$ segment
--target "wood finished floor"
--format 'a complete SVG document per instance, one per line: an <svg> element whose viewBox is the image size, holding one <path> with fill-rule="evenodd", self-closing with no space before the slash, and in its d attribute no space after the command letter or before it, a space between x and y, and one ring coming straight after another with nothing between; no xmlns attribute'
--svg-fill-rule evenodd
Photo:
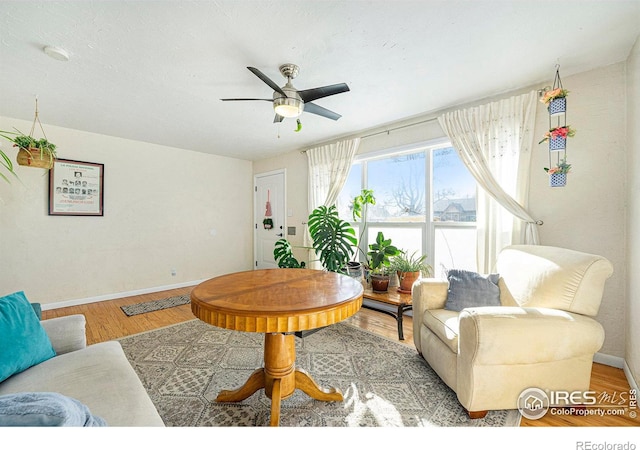
<svg viewBox="0 0 640 450"><path fill-rule="evenodd" d="M128 317L121 311L120 306L128 305L180 295L188 294L192 287L177 289L76 306L43 311L43 318L47 319L75 314L84 314L87 321L87 343L92 344L143 332L195 319L189 304L149 313ZM615 427L640 426L640 418L631 419L628 412L623 416L606 416L590 415L586 416L570 415L564 416L548 414L540 420L521 419L521 427ZM396 322L391 316L364 308L346 321L353 325L409 346L414 348L411 317L406 316L404 320L404 341L398 341ZM599 393L611 394L624 392L628 394L630 387L622 370L601 364L594 364L592 372L591 389Z"/></svg>

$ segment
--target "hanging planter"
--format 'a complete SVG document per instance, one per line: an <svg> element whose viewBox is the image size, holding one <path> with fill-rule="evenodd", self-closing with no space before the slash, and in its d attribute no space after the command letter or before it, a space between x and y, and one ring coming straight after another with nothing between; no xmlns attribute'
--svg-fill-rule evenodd
<svg viewBox="0 0 640 450"><path fill-rule="evenodd" d="M17 161L19 165L38 168L51 169L56 158L56 145L47 140L41 123L38 116L38 107L36 98L36 106L34 119L30 134L26 135L18 130L16 132L0 131L0 136L12 142L14 147L18 147ZM39 125L44 137L40 139L33 138L36 122Z"/></svg>
<svg viewBox="0 0 640 450"><path fill-rule="evenodd" d="M566 97L557 97L549 102L548 109L550 116L555 116L566 113L567 103Z"/></svg>
<svg viewBox="0 0 640 450"><path fill-rule="evenodd" d="M269 230L273 228L274 224L272 217L271 219L272 214L272 210L270 200L270 190L268 190L268 198L265 207L265 217L263 221L263 225L264 229Z"/></svg>
<svg viewBox="0 0 640 450"><path fill-rule="evenodd" d="M48 152L46 154L41 149L35 148L23 149L25 148L20 148L17 155L17 161L19 165L37 168L51 169L53 166L55 155Z"/></svg>
<svg viewBox="0 0 640 450"><path fill-rule="evenodd" d="M545 135L543 139L538 143L540 144L548 140L549 142L549 151L558 151L566 149L566 138L575 136L575 131L571 127L567 125L568 126L561 126L550 129Z"/></svg>
<svg viewBox="0 0 640 450"><path fill-rule="evenodd" d="M550 187L562 187L566 186L567 178L567 174L565 173L554 173L549 176L549 179Z"/></svg>
<svg viewBox="0 0 640 450"><path fill-rule="evenodd" d="M549 130L538 144L549 141L549 159L550 167L543 169L549 174L549 185L552 187L562 187L566 186L567 178L571 165L566 163L566 154L567 138L575 136L575 131L570 126L566 124L567 96L569 92L562 87L559 72L559 65L557 65L555 79L552 89L546 88L541 100L547 107L549 114ZM555 167L551 167L552 154L555 156L557 162ZM552 124L552 118L557 118L555 128Z"/></svg>
<svg viewBox="0 0 640 450"><path fill-rule="evenodd" d="M549 152L565 150L566 148L566 138L559 136L558 137L549 139Z"/></svg>
<svg viewBox="0 0 640 450"><path fill-rule="evenodd" d="M559 73L559 64L556 67L556 73L553 85L551 89L545 91L540 100L543 103L547 105L550 116L554 116L566 113L566 98L569 92L563 88Z"/></svg>
<svg viewBox="0 0 640 450"><path fill-rule="evenodd" d="M550 168L543 168L549 175L549 183L550 187L562 187L566 186L567 179L567 175L571 169L571 164L567 163L565 158L559 160L558 164L554 167Z"/></svg>

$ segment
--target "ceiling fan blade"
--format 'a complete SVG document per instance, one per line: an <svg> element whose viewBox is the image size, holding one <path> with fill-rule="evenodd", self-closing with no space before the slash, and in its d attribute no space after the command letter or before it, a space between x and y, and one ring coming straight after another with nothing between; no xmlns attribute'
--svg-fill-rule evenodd
<svg viewBox="0 0 640 450"><path fill-rule="evenodd" d="M275 91L279 93L285 97L287 97L287 96L283 90L274 82L259 70L257 68L251 67L246 67L265 83Z"/></svg>
<svg viewBox="0 0 640 450"><path fill-rule="evenodd" d="M273 123L278 123L283 121L284 119L284 117L277 114L276 114L274 118Z"/></svg>
<svg viewBox="0 0 640 450"><path fill-rule="evenodd" d="M318 115L334 120L338 120L342 116L334 112L313 103L304 103L304 112L306 112Z"/></svg>
<svg viewBox="0 0 640 450"><path fill-rule="evenodd" d="M298 91L298 93L304 102L307 103L315 100L321 98L341 93L347 92L351 89L344 83L340 83L333 85Z"/></svg>
<svg viewBox="0 0 640 450"><path fill-rule="evenodd" d="M222 101L264 101L273 102L273 99L269 99L251 98L228 98L224 99L219 99Z"/></svg>

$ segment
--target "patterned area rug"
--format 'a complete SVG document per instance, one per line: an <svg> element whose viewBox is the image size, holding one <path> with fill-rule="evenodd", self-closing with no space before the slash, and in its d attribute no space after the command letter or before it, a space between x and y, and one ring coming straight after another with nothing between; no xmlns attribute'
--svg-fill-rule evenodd
<svg viewBox="0 0 640 450"><path fill-rule="evenodd" d="M458 402L455 393L446 386L414 349L341 322L302 338L296 338L297 367L307 370L321 387L339 387L345 398L344 402L325 402L312 399L299 390L281 403L280 425L305 427L396 427L451 426L484 427L518 426L520 419L518 411L492 411L483 419L470 420ZM150 395L166 425L174 427L209 426L265 426L269 425L270 401L261 389L241 403L215 403L219 390L239 388L263 361L263 335L258 333L237 332L214 327L196 319L188 322L120 339L126 354Z"/></svg>
<svg viewBox="0 0 640 450"><path fill-rule="evenodd" d="M122 311L128 316L131 316L174 307L190 303L190 295L183 295L164 299L123 306L121 306Z"/></svg>

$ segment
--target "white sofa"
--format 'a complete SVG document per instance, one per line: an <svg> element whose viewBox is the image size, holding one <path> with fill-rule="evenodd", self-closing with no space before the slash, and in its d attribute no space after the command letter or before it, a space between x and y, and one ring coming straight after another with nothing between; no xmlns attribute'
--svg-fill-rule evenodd
<svg viewBox="0 0 640 450"><path fill-rule="evenodd" d="M459 401L472 417L483 417L488 410L517 409L519 395L527 388L536 387L543 390L585 391L589 389L593 357L604 342L604 329L594 318L599 309L605 283L614 271L611 263L603 257L556 247L519 245L505 248L498 257L495 270L500 276L498 281L500 306L469 307L458 312L445 309L449 285L448 280L422 279L413 285L413 322L414 342L418 351L446 384L456 392Z"/></svg>
<svg viewBox="0 0 640 450"><path fill-rule="evenodd" d="M62 317L41 321L57 355L20 373L14 375L0 383L0 396L25 392L55 392L77 400L88 407L91 413L103 419L108 426L130 427L135 426L165 426L140 380L127 359L119 342L112 341L86 346L85 318L82 314Z"/></svg>

